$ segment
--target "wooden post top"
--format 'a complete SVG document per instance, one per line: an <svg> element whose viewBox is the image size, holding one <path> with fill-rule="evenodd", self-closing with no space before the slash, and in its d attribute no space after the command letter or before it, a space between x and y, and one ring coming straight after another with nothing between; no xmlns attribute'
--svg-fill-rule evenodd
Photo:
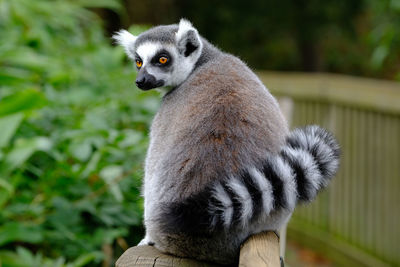
<svg viewBox="0 0 400 267"><path fill-rule="evenodd" d="M135 267L137 266L144 267L217 267L221 265L207 263L186 258L182 258L164 254L153 247L149 246L140 246L136 247L132 247L125 251L116 263L116 267ZM239 267L280 267L279 244L279 239L274 232L264 232L252 236L241 246L239 263Z"/></svg>

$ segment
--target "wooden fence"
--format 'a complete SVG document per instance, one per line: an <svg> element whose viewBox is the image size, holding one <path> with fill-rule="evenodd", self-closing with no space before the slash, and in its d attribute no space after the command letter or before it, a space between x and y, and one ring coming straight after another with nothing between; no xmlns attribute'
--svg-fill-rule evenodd
<svg viewBox="0 0 400 267"><path fill-rule="evenodd" d="M321 251L331 257L341 266L400 266L400 87L399 83L329 74L313 74L261 72L260 77L274 95L285 100L292 107L291 126L294 127L308 124L318 124L332 131L338 139L342 148L341 166L338 174L328 189L320 194L315 202L308 206L300 207L294 214L288 228L288 240L292 239Z"/></svg>

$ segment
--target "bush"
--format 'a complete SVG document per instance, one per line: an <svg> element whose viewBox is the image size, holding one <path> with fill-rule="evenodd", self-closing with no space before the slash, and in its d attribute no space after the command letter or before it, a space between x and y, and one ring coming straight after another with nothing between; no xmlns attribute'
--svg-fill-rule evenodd
<svg viewBox="0 0 400 267"><path fill-rule="evenodd" d="M143 94L133 88L133 69L125 64L123 49L111 47L109 38L104 37L100 21L88 7L104 7L119 9L119 3L114 0L57 0L2 0L0 4L0 129L0 266L91 266L101 263L111 265L122 249L139 240L142 235L142 200L139 195L142 173L142 165L148 140L147 135L149 124L159 102L156 96L148 93ZM136 27L132 31L141 30Z"/></svg>

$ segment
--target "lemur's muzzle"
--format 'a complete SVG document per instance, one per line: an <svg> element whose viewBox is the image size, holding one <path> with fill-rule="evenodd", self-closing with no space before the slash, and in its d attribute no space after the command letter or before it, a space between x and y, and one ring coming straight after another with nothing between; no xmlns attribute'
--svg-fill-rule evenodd
<svg viewBox="0 0 400 267"><path fill-rule="evenodd" d="M162 86L163 86L164 82L163 80L157 80L154 76L150 74L144 69L140 71L139 72L136 80L136 84L140 89L144 90L148 90Z"/></svg>

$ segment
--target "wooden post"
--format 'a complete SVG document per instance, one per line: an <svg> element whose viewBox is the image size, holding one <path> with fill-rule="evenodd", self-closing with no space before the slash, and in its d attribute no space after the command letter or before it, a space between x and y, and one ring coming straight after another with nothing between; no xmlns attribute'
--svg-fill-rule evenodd
<svg viewBox="0 0 400 267"><path fill-rule="evenodd" d="M132 247L125 251L116 263L116 267L132 267L136 266L147 267L195 267L218 267L219 265L198 261L192 259L182 258L164 254L153 247L149 246L139 246L137 247ZM279 240L276 234L272 232L265 232L251 236L241 247L239 263L239 267L248 267L252 266L261 267L280 267L279 246Z"/></svg>
<svg viewBox="0 0 400 267"><path fill-rule="evenodd" d="M280 254L279 239L277 235L273 232L265 232L250 237L241 247L240 254L239 267L269 267L271 266L276 267L280 266Z"/></svg>

